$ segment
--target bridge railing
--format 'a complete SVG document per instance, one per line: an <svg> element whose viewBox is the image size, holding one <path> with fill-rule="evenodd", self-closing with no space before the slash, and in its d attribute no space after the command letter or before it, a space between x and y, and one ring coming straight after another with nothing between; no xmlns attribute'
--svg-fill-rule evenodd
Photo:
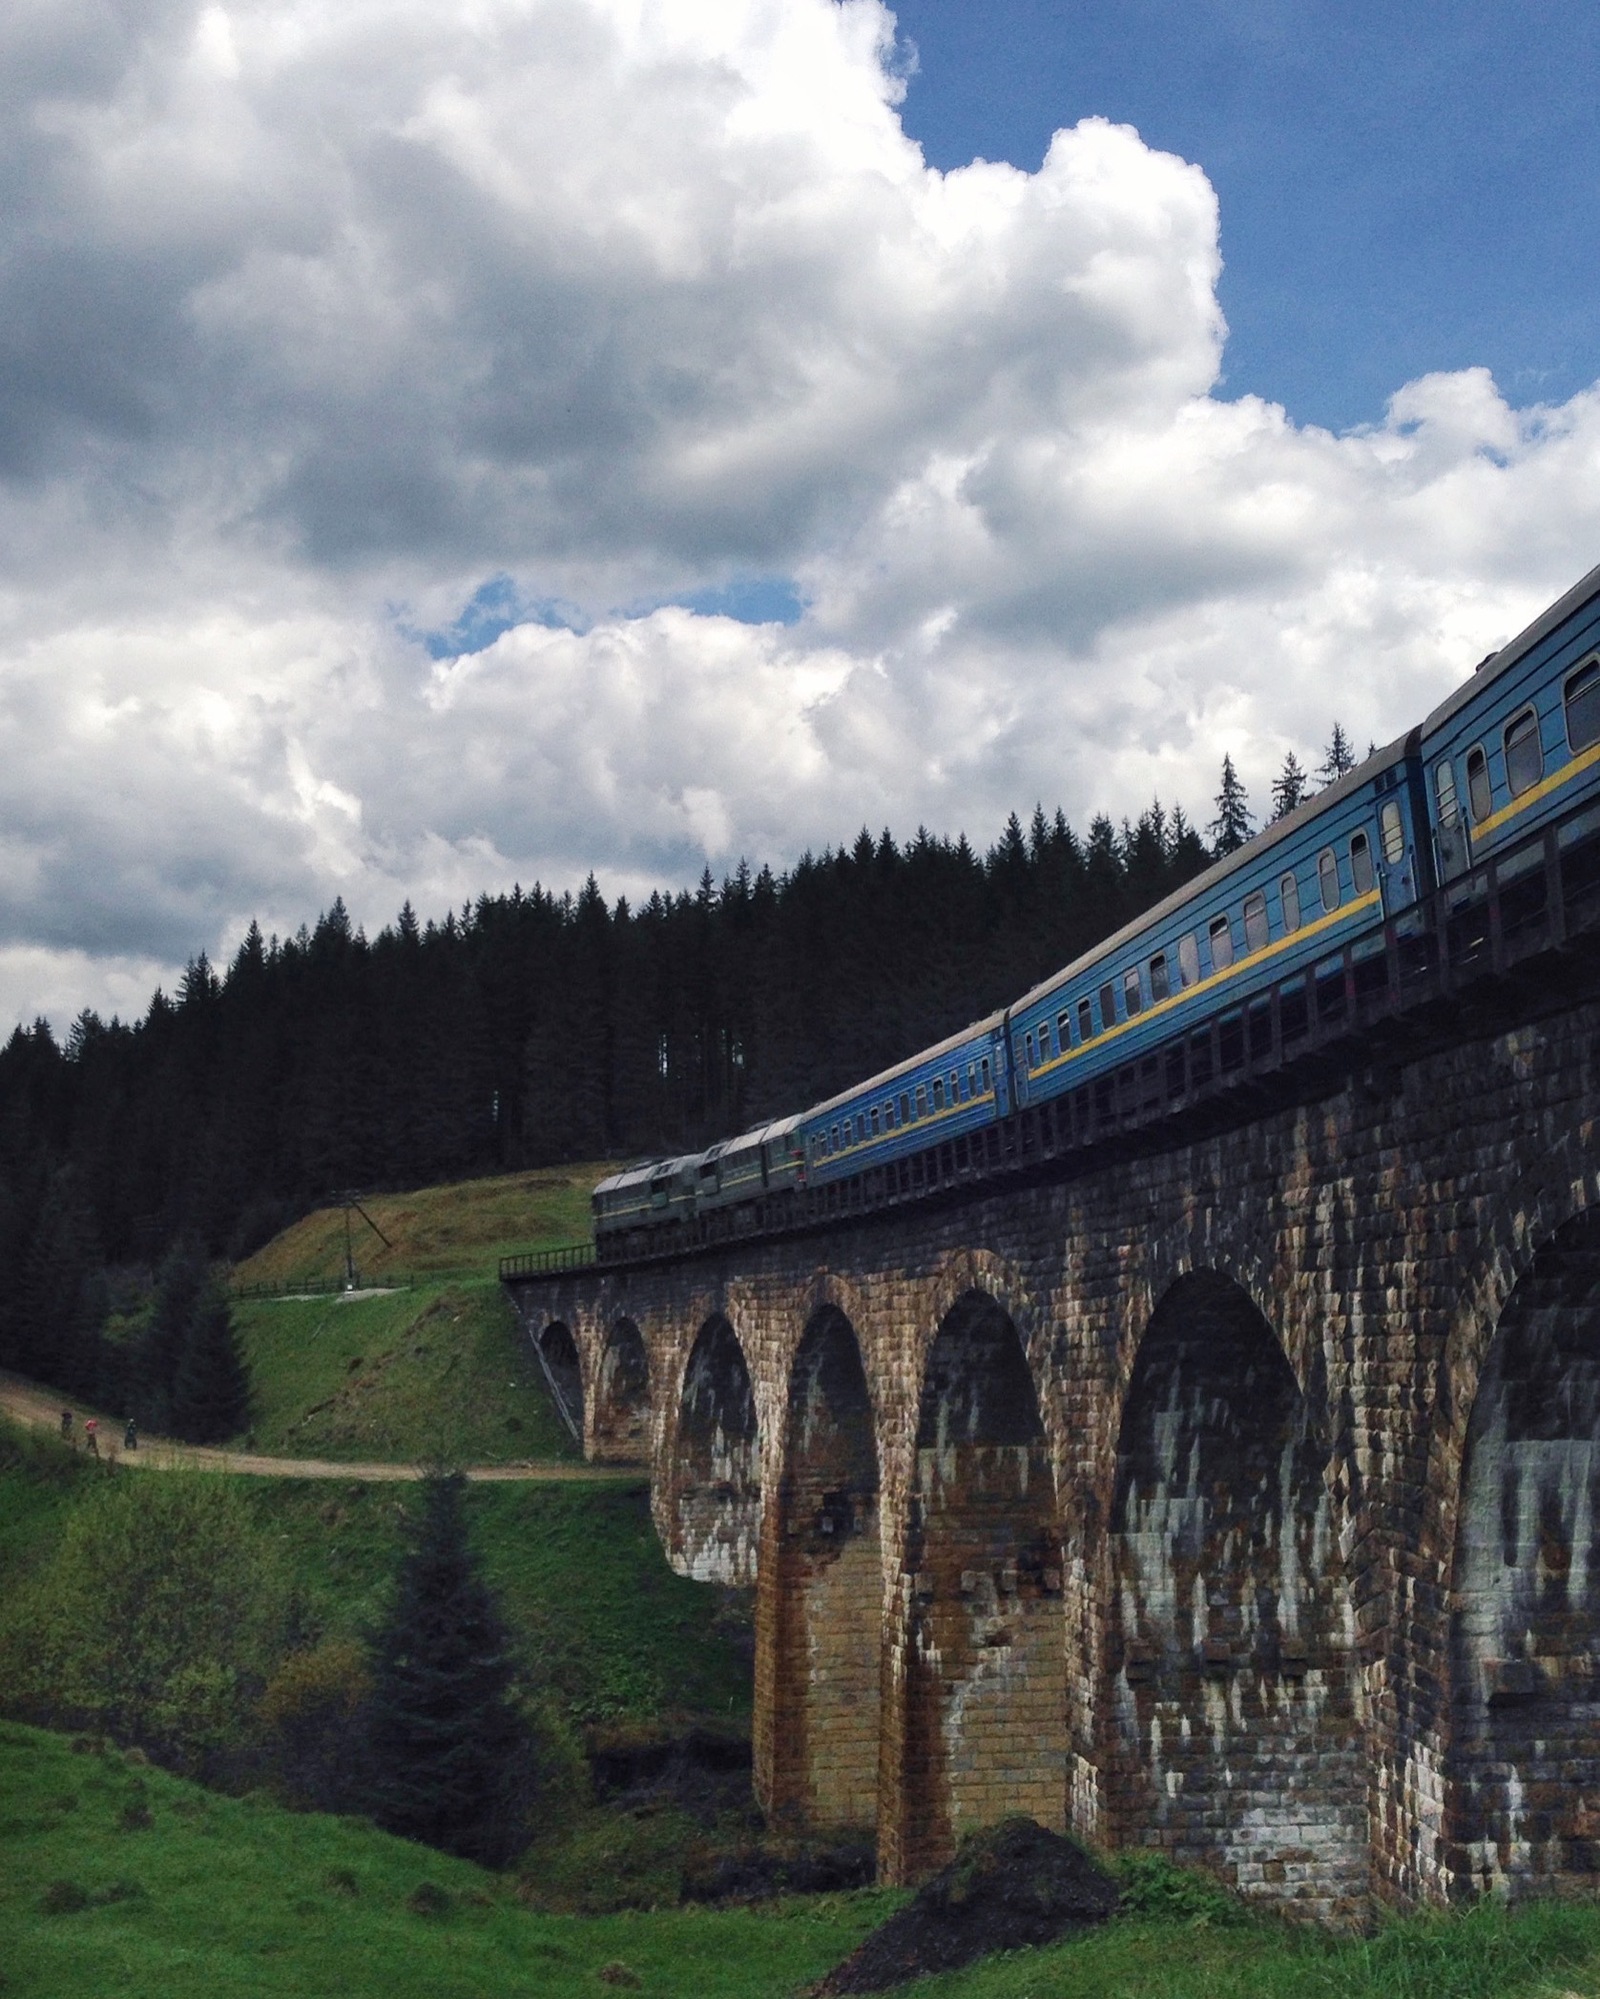
<svg viewBox="0 0 1600 1999"><path fill-rule="evenodd" d="M586 1268L595 1263L595 1249L592 1241L515 1254L500 1258L498 1266L498 1275L502 1281L512 1278L547 1275Z"/></svg>

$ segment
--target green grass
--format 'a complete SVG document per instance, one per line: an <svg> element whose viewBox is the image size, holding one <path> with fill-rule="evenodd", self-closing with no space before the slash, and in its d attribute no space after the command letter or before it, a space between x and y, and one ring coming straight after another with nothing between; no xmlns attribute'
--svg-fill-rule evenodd
<svg viewBox="0 0 1600 1999"><path fill-rule="evenodd" d="M436 1278L461 1275L493 1276L500 1255L590 1240L592 1229L590 1197L595 1182L612 1169L602 1162L474 1180L363 1199L362 1205L389 1241L388 1246L354 1214L352 1244L359 1272L368 1282L381 1283L389 1273ZM234 1269L235 1284L281 1284L297 1279L342 1277L345 1266L346 1222L343 1208L328 1207L304 1217Z"/></svg>
<svg viewBox="0 0 1600 1999"><path fill-rule="evenodd" d="M354 1821L288 1813L258 1798L226 1799L112 1754L74 1753L63 1738L10 1725L0 1730L0 1980L7 1999L117 1993L120 1999L207 1999L219 1994L292 1999L337 1992L344 1999L480 1999L487 1995L596 1995L623 1988L600 1977L605 1967L626 1965L644 1993L687 1999L777 1999L814 1980L872 1925L879 1899L867 1894L782 1905L768 1912L683 1910L593 1918L546 1916L520 1906L507 1882ZM419 1897L423 1883L443 1893Z"/></svg>
<svg viewBox="0 0 1600 1999"><path fill-rule="evenodd" d="M0 1727L0 1988L11 1999L117 1992L124 1999L340 1994L345 1999L528 1999L634 1989L666 1999L785 1999L818 1978L902 1899L880 1892L798 1899L757 1910L670 1908L602 1916L552 1916L523 1905L513 1882L377 1832L359 1821L288 1813L259 1797L223 1798L119 1755L18 1726ZM1006 1956L903 1989L910 1999L1546 1999L1595 1992L1600 1972L1600 1910L1548 1903L1510 1914L1489 1905L1463 1917L1397 1921L1369 1939L1338 1942L1258 1919L1224 1927L1161 1919L1122 1919L1061 1946ZM619 1965L638 1983L613 1982Z"/></svg>
<svg viewBox="0 0 1600 1999"><path fill-rule="evenodd" d="M503 1291L492 1276L374 1296L251 1300L235 1304L235 1320L251 1370L253 1403L251 1431L255 1449L270 1454L323 1458L481 1463L578 1458L577 1446L556 1413L539 1369Z"/></svg>

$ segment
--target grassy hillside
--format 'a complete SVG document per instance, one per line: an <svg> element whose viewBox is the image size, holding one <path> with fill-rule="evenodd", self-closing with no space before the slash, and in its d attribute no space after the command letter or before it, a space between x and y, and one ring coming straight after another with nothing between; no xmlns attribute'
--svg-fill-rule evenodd
<svg viewBox="0 0 1600 1999"><path fill-rule="evenodd" d="M368 1296L262 1299L239 1302L233 1309L254 1382L251 1437L265 1453L343 1459L444 1460L475 1463L578 1457L578 1448L556 1413L536 1362L498 1283L491 1276Z"/></svg>
<svg viewBox="0 0 1600 1999"><path fill-rule="evenodd" d="M458 1275L493 1276L500 1255L590 1240L590 1194L595 1183L612 1168L599 1163L485 1178L402 1193L365 1196L361 1204L389 1240L390 1248L354 1213L351 1218L355 1260L362 1279L379 1285L392 1274L434 1279ZM304 1217L234 1269L236 1285L281 1284L298 1279L342 1277L345 1266L345 1216L343 1208L329 1206Z"/></svg>
<svg viewBox="0 0 1600 1999"><path fill-rule="evenodd" d="M211 1999L218 1994L290 1999L335 1992L348 1999L480 1999L487 1995L599 1995L618 1987L695 1999L752 1999L794 1992L852 1947L874 1918L874 1897L839 1897L764 1913L696 1910L590 1919L539 1915L519 1905L509 1883L432 1851L387 1837L356 1821L287 1813L261 1800L221 1798L116 1754L74 1753L64 1739L9 1725L0 1732L0 1983L8 1999L117 1992L119 1999Z"/></svg>
<svg viewBox="0 0 1600 1999"><path fill-rule="evenodd" d="M788 1999L842 1957L899 1898L873 1892L792 1900L753 1910L678 1908L597 1917L549 1916L524 1905L513 1882L377 1832L359 1821L285 1812L260 1798L221 1798L118 1754L16 1726L0 1728L0 1986L11 1999L117 1992L124 1999L186 1999L186 1995L295 1999L334 1991L350 1999L534 1999L634 1990L668 1999ZM1394 1924L1367 1941L1335 1943L1260 1920L1213 1927L1181 1915L1126 1918L1054 1948L1011 1955L903 1989L913 1999L1556 1999L1594 1993L1600 1972L1600 1913L1568 1905Z"/></svg>
<svg viewBox="0 0 1600 1999"><path fill-rule="evenodd" d="M483 1463L577 1456L494 1274L501 1254L588 1239L590 1190L607 1168L601 1164L457 1183L362 1202L393 1246L389 1248L355 1216L355 1257L364 1283L377 1287L393 1276L412 1280L411 1288L376 1295L244 1298L234 1308L256 1389L251 1435L264 1453L344 1459L433 1459ZM240 1288L338 1278L344 1270L345 1220L342 1208L307 1215L234 1270L233 1281Z"/></svg>

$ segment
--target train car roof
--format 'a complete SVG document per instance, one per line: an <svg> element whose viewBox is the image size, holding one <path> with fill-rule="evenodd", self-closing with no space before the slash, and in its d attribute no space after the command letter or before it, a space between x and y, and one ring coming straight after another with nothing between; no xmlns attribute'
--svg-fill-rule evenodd
<svg viewBox="0 0 1600 1999"><path fill-rule="evenodd" d="M1600 597L1600 566L1594 568L1504 647L1490 656L1427 716L1421 727L1429 735L1444 724L1493 682L1519 663L1538 643L1589 602Z"/></svg>
<svg viewBox="0 0 1600 1999"><path fill-rule="evenodd" d="M1413 753L1421 732L1415 729L1378 750L1332 784L1316 792L1293 811L1264 828L1233 853L1220 860L1084 954L1028 990L1009 1010L1014 1014L1098 965L1103 959L1121 954L1127 946L1197 899L1206 900L1236 874L1256 868L1265 855L1295 838L1330 808L1365 787L1377 776Z"/></svg>
<svg viewBox="0 0 1600 1999"><path fill-rule="evenodd" d="M1003 1008L988 1015L957 1032L838 1094L813 1106L801 1115L804 1121L824 1115L862 1095L888 1085L918 1067L991 1032L1003 1022L1005 1016Z"/></svg>

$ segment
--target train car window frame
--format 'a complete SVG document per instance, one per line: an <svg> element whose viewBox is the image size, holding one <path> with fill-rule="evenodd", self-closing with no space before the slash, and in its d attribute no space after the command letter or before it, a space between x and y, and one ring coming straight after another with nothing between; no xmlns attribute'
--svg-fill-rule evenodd
<svg viewBox="0 0 1600 1999"><path fill-rule="evenodd" d="M1351 835L1349 847L1352 880L1354 892L1358 897L1370 894L1375 886L1375 874L1370 840L1364 830L1358 830Z"/></svg>
<svg viewBox="0 0 1600 1999"><path fill-rule="evenodd" d="M945 1107L945 1088L943 1076L937 1076L932 1079L930 1090L931 1110L936 1114L942 1111Z"/></svg>
<svg viewBox="0 0 1600 1999"><path fill-rule="evenodd" d="M896 1129L895 1103L893 1097L885 1103L883 1108L884 1128L886 1134L891 1133Z"/></svg>
<svg viewBox="0 0 1600 1999"><path fill-rule="evenodd" d="M1301 918L1297 875L1291 870L1282 876L1279 883L1279 893L1283 927L1286 935L1292 934L1300 928Z"/></svg>
<svg viewBox="0 0 1600 1999"><path fill-rule="evenodd" d="M993 1082L990 1058L986 1055L981 1058L981 1068L983 1087L983 1093L987 1096L992 1092Z"/></svg>
<svg viewBox="0 0 1600 1999"><path fill-rule="evenodd" d="M1466 759L1468 798L1472 818L1475 824L1481 824L1492 815L1493 807L1492 790L1486 751L1480 743L1469 750Z"/></svg>
<svg viewBox="0 0 1600 1999"><path fill-rule="evenodd" d="M1319 892L1324 912L1330 914L1337 910L1342 899L1342 890L1339 878L1337 856L1330 846L1319 854L1317 863Z"/></svg>
<svg viewBox="0 0 1600 1999"><path fill-rule="evenodd" d="M831 1139L830 1152L837 1153L840 1149L840 1126L836 1124L831 1127Z"/></svg>
<svg viewBox="0 0 1600 1999"><path fill-rule="evenodd" d="M1059 1014L1056 1025L1058 1050L1062 1055L1066 1054L1071 1047L1071 1016L1070 1009L1065 1009Z"/></svg>
<svg viewBox="0 0 1600 1999"><path fill-rule="evenodd" d="M870 1111L870 1132L873 1137L881 1136L881 1115L879 1106L873 1106Z"/></svg>
<svg viewBox="0 0 1600 1999"><path fill-rule="evenodd" d="M1149 961L1149 975L1151 1000L1152 1006L1170 998L1171 990L1168 953L1162 951L1154 954Z"/></svg>
<svg viewBox="0 0 1600 1999"><path fill-rule="evenodd" d="M1095 1032L1091 999L1086 997L1078 1001L1078 1035L1080 1046L1093 1039Z"/></svg>
<svg viewBox="0 0 1600 1999"><path fill-rule="evenodd" d="M1195 933L1185 933L1179 940L1177 954L1181 989L1198 984L1200 979L1200 966L1198 942Z"/></svg>
<svg viewBox="0 0 1600 1999"><path fill-rule="evenodd" d="M1246 955L1250 955L1265 948L1270 940L1270 927L1265 890L1256 890L1245 898L1242 913L1245 936Z"/></svg>
<svg viewBox="0 0 1600 1999"><path fill-rule="evenodd" d="M1126 969L1123 975L1123 999L1126 1018L1133 1019L1143 1008L1143 990L1139 968L1136 966Z"/></svg>
<svg viewBox="0 0 1600 1999"><path fill-rule="evenodd" d="M1459 822L1460 808L1453 759L1446 757L1437 764L1434 771L1436 808L1440 825L1447 828L1455 826Z"/></svg>
<svg viewBox="0 0 1600 1999"><path fill-rule="evenodd" d="M1052 1057L1051 1032L1049 1019L1045 1019L1040 1022L1038 1030L1038 1039L1041 1063L1048 1062Z"/></svg>
<svg viewBox="0 0 1600 1999"><path fill-rule="evenodd" d="M1405 833L1403 819L1398 801L1392 798L1383 802L1380 811L1380 844L1385 864L1396 867L1403 861L1405 853Z"/></svg>
<svg viewBox="0 0 1600 1999"><path fill-rule="evenodd" d="M1108 1030L1116 1024L1115 994L1114 985L1108 982L1101 985L1099 992L1099 1004L1101 1020L1103 1030Z"/></svg>
<svg viewBox="0 0 1600 1999"><path fill-rule="evenodd" d="M953 1107L959 1103L959 1072L953 1070L949 1075L947 1081L947 1103Z"/></svg>
<svg viewBox="0 0 1600 1999"><path fill-rule="evenodd" d="M1544 760L1538 712L1530 703L1508 720L1503 729L1502 742L1508 789L1513 799L1523 796L1540 782L1544 774Z"/></svg>
<svg viewBox="0 0 1600 1999"><path fill-rule="evenodd" d="M1563 716L1568 748L1576 755L1600 742L1600 653L1592 655L1567 676L1563 686ZM1579 715L1579 730L1575 733L1573 723L1575 710Z"/></svg>
<svg viewBox="0 0 1600 1999"><path fill-rule="evenodd" d="M1207 935L1214 971L1219 972L1230 968L1234 962L1234 944L1230 918L1223 912L1209 920Z"/></svg>
<svg viewBox="0 0 1600 1999"><path fill-rule="evenodd" d="M1024 1036L1026 1063L1027 1068L1031 1071L1038 1066L1038 1061L1033 1030L1029 1029Z"/></svg>
<svg viewBox="0 0 1600 1999"><path fill-rule="evenodd" d="M919 1122L928 1116L928 1093L924 1084L919 1083L915 1090L915 1116Z"/></svg>
<svg viewBox="0 0 1600 1999"><path fill-rule="evenodd" d="M912 1100L909 1092L902 1092L899 1097L899 1121L902 1128L912 1122Z"/></svg>

